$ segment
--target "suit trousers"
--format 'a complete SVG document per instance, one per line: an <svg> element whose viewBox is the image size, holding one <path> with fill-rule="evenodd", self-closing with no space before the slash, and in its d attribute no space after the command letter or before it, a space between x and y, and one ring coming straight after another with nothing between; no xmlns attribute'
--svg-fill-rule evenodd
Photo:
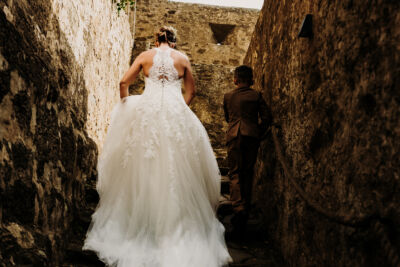
<svg viewBox="0 0 400 267"><path fill-rule="evenodd" d="M230 185L230 201L231 199L235 219L238 227L243 227L247 220L250 208L252 191L253 177L254 172L253 168L256 161L258 150L260 143L257 138L246 136L239 135L228 143L228 157Z"/></svg>

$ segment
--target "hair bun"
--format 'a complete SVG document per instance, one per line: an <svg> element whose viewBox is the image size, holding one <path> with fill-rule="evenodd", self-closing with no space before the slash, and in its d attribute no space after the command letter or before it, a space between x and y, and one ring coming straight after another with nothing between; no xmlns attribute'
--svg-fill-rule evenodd
<svg viewBox="0 0 400 267"><path fill-rule="evenodd" d="M163 42L172 43L176 43L177 38L176 37L176 29L170 26L163 26L163 28L162 26L157 34L156 32L156 40L160 43L165 43Z"/></svg>

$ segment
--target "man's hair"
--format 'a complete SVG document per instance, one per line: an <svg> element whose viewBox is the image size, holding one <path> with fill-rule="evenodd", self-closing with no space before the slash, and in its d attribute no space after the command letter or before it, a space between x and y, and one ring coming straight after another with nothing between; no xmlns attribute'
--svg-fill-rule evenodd
<svg viewBox="0 0 400 267"><path fill-rule="evenodd" d="M253 85L254 84L253 77L253 73L252 68L249 67L245 65L241 65L235 69L234 76L237 80L238 83L245 83L249 85Z"/></svg>

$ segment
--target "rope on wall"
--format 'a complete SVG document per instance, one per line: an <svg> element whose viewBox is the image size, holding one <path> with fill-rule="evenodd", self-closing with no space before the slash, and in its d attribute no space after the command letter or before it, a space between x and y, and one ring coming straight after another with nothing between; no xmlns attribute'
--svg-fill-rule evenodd
<svg viewBox="0 0 400 267"><path fill-rule="evenodd" d="M291 182L302 199L314 210L321 215L334 222L344 225L353 227L368 226L374 221L373 228L381 241L381 245L389 262L395 267L400 267L400 260L396 250L391 243L389 239L382 223L380 220L381 216L378 209L374 211L370 214L366 214L357 216L355 214L345 213L336 213L332 211L329 211L323 208L308 195L301 187L294 178L293 174L290 170L286 159L283 154L277 135L278 130L276 127L272 127L272 135L278 159L281 164L286 176Z"/></svg>
<svg viewBox="0 0 400 267"><path fill-rule="evenodd" d="M293 176L293 175L288 166L286 159L283 155L278 139L277 134L277 129L274 127L272 130L275 148L278 158L284 170L286 176L291 182L295 188L297 192L305 201L309 206L322 215L327 218L340 224L353 227L367 225L372 219L377 218L377 213L375 210L372 214L356 216L350 213L338 214L327 210L314 201L309 196L300 186L296 181Z"/></svg>

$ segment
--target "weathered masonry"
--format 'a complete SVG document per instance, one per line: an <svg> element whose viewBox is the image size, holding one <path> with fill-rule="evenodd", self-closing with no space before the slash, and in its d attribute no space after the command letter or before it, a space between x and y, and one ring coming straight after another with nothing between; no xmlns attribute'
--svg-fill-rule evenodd
<svg viewBox="0 0 400 267"><path fill-rule="evenodd" d="M400 253L400 95L399 54L400 32L400 1L303 1L290 1L266 1L256 26L245 62L256 68L256 90L262 90L273 112L275 122L280 128L277 137L289 171L308 197L307 201L299 195L286 171L282 171L282 159L276 158L275 143L271 138L263 143L257 166L255 202L264 219L265 230L281 249L289 266L399 266L395 259ZM313 16L313 38L297 38L300 26L307 13ZM311 201L318 204L313 207Z"/></svg>

